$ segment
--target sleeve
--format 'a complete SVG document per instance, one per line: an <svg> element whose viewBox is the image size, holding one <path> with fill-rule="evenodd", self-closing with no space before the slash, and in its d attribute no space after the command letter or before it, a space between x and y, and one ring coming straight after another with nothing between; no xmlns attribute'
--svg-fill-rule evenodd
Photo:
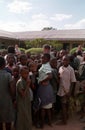
<svg viewBox="0 0 85 130"><path fill-rule="evenodd" d="M22 80L18 80L17 84L16 85L17 90L18 92L23 89L24 89L24 87L21 81Z"/></svg>
<svg viewBox="0 0 85 130"><path fill-rule="evenodd" d="M10 73L8 73L8 81L11 82L12 82L12 77Z"/></svg>

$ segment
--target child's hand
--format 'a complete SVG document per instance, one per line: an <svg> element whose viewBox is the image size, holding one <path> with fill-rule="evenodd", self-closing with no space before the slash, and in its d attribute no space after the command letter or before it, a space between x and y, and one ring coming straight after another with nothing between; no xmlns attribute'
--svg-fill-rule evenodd
<svg viewBox="0 0 85 130"><path fill-rule="evenodd" d="M26 89L22 89L21 91L20 89L20 93L23 98L25 97L26 93Z"/></svg>
<svg viewBox="0 0 85 130"><path fill-rule="evenodd" d="M60 73L58 73L58 74L57 77L58 75L58 80L60 80Z"/></svg>
<svg viewBox="0 0 85 130"><path fill-rule="evenodd" d="M48 85L48 81L42 81L41 83L43 86L47 86Z"/></svg>

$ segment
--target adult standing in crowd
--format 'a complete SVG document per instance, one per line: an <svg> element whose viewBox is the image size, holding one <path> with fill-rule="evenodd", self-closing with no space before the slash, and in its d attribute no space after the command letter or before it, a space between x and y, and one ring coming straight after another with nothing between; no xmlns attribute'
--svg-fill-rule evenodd
<svg viewBox="0 0 85 130"><path fill-rule="evenodd" d="M43 53L46 54L44 53L50 54L50 57L52 58L56 57L54 55L56 54L51 51L51 46L47 44L44 44L43 47Z"/></svg>
<svg viewBox="0 0 85 130"><path fill-rule="evenodd" d="M21 52L19 47L17 43L15 46L15 53L16 55L20 55L21 53Z"/></svg>

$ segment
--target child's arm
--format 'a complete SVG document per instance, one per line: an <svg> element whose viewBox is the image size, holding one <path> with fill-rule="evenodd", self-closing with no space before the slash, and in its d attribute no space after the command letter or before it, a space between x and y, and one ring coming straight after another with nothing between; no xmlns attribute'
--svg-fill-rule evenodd
<svg viewBox="0 0 85 130"><path fill-rule="evenodd" d="M52 79L52 73L47 73L47 78L44 80L48 80Z"/></svg>
<svg viewBox="0 0 85 130"><path fill-rule="evenodd" d="M40 82L45 82L50 80L52 78L52 74L50 73L48 73L45 79L44 79Z"/></svg>
<svg viewBox="0 0 85 130"><path fill-rule="evenodd" d="M58 85L60 82L60 73L58 73L57 78Z"/></svg>
<svg viewBox="0 0 85 130"><path fill-rule="evenodd" d="M25 92L26 94L25 89L24 90L23 88L19 90L19 94L23 97L25 97Z"/></svg>
<svg viewBox="0 0 85 130"><path fill-rule="evenodd" d="M23 88L19 91L22 97L25 97L29 87L30 87L31 83L31 80L28 78L26 82L26 88L25 89Z"/></svg>
<svg viewBox="0 0 85 130"><path fill-rule="evenodd" d="M25 93L27 90L28 92L28 88L31 87L32 82L30 78L27 78L26 85Z"/></svg>
<svg viewBox="0 0 85 130"><path fill-rule="evenodd" d="M52 77L52 74L50 73L48 73L45 79L44 79L39 83L43 85L43 86L48 84L48 81L50 81Z"/></svg>

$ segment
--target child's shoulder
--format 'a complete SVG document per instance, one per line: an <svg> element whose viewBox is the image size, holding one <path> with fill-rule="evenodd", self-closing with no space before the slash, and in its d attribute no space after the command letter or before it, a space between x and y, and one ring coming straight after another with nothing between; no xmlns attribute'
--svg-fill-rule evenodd
<svg viewBox="0 0 85 130"><path fill-rule="evenodd" d="M19 84L23 81L22 80L20 77L17 82L17 84Z"/></svg>

